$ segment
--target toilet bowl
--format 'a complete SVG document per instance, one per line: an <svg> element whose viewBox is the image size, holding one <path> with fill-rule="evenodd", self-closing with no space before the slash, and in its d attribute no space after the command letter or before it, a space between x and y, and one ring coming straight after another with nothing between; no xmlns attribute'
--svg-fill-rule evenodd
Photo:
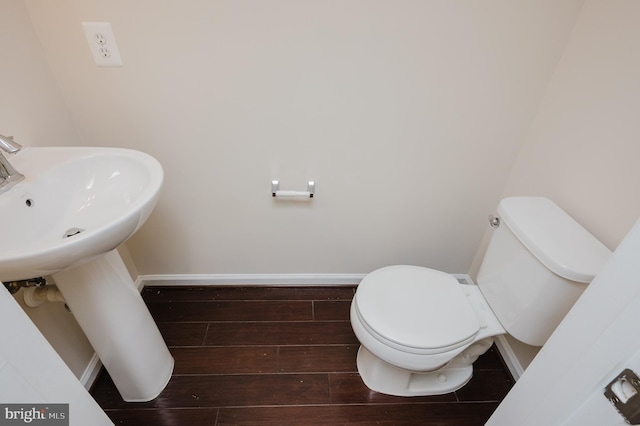
<svg viewBox="0 0 640 426"><path fill-rule="evenodd" d="M505 333L504 329L489 307L477 286L461 284L450 274L427 268L404 265L397 265L379 269L371 273L361 282L351 305L351 322L355 333L362 345L357 356L358 369L364 382L370 389L389 394L404 396L443 394L458 389L467 383L472 375L472 363L492 345L494 336Z"/></svg>
<svg viewBox="0 0 640 426"><path fill-rule="evenodd" d="M357 357L358 371L364 383L372 390L396 396L415 396L443 394L459 389L472 378L473 362L492 345L494 337L506 333L529 345L541 347L612 253L552 201L543 197L512 197L501 200L497 210L497 216L490 219L493 233L478 274L478 286L459 283L455 277L447 273L419 266L399 265L384 267L371 272L360 283L351 304L350 316L353 329L361 344Z"/></svg>

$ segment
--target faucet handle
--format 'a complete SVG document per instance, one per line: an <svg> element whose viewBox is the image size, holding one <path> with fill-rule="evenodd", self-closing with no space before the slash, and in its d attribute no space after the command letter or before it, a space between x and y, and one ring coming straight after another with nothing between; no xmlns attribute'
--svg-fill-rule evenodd
<svg viewBox="0 0 640 426"><path fill-rule="evenodd" d="M21 145L13 140L13 136L4 136L0 133L0 149L1 149L9 153L14 153L18 151L22 148L22 145Z"/></svg>

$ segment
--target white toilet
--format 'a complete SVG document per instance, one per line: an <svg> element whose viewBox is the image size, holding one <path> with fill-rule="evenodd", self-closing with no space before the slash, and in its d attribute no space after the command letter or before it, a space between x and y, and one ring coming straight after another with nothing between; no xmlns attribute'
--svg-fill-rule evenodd
<svg viewBox="0 0 640 426"><path fill-rule="evenodd" d="M507 333L529 345L542 346L583 291L611 255L610 251L549 199L541 197L512 197L501 200L497 210L497 220L492 221L495 228L477 277L478 286L461 284L450 274L422 267L398 265L381 268L367 275L359 285L351 305L351 324L361 344L357 357L358 370L365 384L374 391L397 396L416 396L448 393L464 386L472 378L472 363L492 345L494 336Z"/></svg>

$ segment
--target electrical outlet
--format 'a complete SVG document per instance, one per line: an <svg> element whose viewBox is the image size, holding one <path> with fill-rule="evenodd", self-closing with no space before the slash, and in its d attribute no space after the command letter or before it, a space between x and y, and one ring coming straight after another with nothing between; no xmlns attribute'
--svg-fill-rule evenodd
<svg viewBox="0 0 640 426"><path fill-rule="evenodd" d="M123 65L118 47L111 26L109 22L83 22L82 24L89 47L93 58L97 66L106 67L118 67Z"/></svg>

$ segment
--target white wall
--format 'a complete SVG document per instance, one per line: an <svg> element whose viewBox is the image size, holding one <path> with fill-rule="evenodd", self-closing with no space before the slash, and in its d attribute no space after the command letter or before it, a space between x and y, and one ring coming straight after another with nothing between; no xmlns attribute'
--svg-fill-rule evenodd
<svg viewBox="0 0 640 426"><path fill-rule="evenodd" d="M227 273L365 272L390 263L414 263L453 272L467 272L486 227L486 217L495 205L578 14L583 0L457 1L379 1L363 0L179 1L24 0L74 122L85 144L123 146L143 150L159 158L166 170L166 184L156 212L128 246L140 274ZM122 68L97 68L92 62L81 27L81 21L110 21L125 64ZM312 203L286 204L271 200L269 182L280 178L284 189L304 189L308 179L317 181L317 196Z"/></svg>
<svg viewBox="0 0 640 426"><path fill-rule="evenodd" d="M14 136L16 141L26 146L67 145L77 144L79 140L46 59L41 45L38 40L22 0L3 0L0 4L0 50L2 61L0 68L0 134Z"/></svg>
<svg viewBox="0 0 640 426"><path fill-rule="evenodd" d="M543 195L551 198L611 249L615 249L640 216L640 199L638 195L640 147L640 58L638 51L640 36L640 2L632 0L617 0L607 1L587 0L563 58L559 64L520 152L506 187L505 195L522 194Z"/></svg>
<svg viewBox="0 0 640 426"><path fill-rule="evenodd" d="M41 45L37 38L22 0L1 0L0 5L0 57L2 61L0 68L0 134L13 135L16 141L26 146L65 145L81 144L71 120L48 64ZM94 352L84 334L71 314L67 312L62 304L46 304L37 309L25 308L22 299L22 291L15 296L32 320L64 360L77 377L81 377ZM11 223L1 223L0 230Z"/></svg>
<svg viewBox="0 0 640 426"><path fill-rule="evenodd" d="M640 58L637 51L640 38L640 2L632 0L613 0L609 1L587 0L562 58L553 76L507 182L504 195L542 195L552 199L612 250L615 248L640 216L640 199L638 195L640 147ZM538 350L514 342L520 359L526 366ZM478 266L484 251L483 247L477 254L473 270Z"/></svg>

